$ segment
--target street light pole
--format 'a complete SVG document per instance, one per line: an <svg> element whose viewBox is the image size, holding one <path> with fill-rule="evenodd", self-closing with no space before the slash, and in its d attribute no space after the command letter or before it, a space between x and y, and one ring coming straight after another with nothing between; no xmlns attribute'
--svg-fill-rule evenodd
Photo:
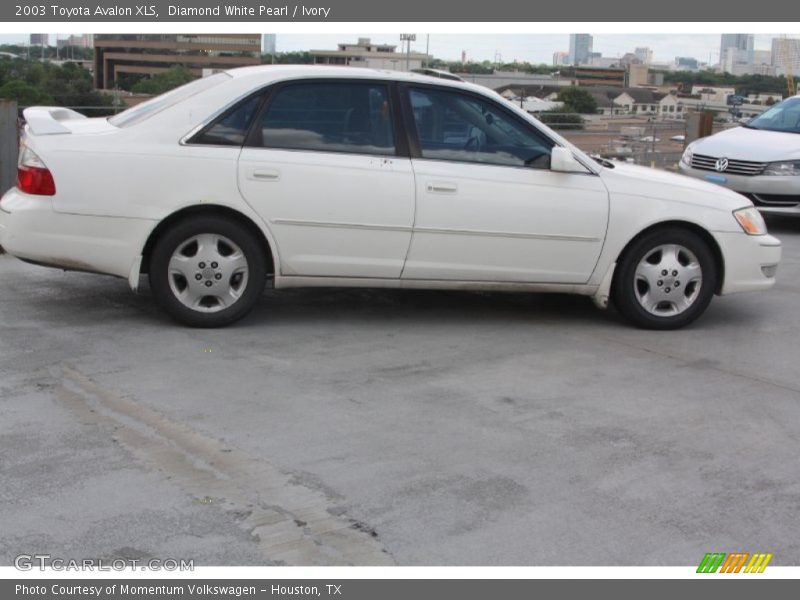
<svg viewBox="0 0 800 600"><path fill-rule="evenodd" d="M430 34L427 34L426 39L426 54L425 67L429 67L428 60L429 56L429 52Z"/></svg>

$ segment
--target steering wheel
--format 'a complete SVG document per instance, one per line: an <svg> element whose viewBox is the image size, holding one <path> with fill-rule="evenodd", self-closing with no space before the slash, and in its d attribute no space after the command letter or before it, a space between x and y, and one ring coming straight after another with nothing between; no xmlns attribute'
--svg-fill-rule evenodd
<svg viewBox="0 0 800 600"><path fill-rule="evenodd" d="M481 144L480 140L477 136L469 137L464 145L464 150L473 152L477 152L481 149Z"/></svg>

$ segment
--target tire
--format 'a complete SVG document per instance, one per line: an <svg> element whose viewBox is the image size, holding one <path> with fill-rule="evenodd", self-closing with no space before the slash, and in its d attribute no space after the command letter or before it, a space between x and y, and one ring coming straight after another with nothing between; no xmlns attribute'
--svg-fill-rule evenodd
<svg viewBox="0 0 800 600"><path fill-rule="evenodd" d="M672 227L656 230L645 235L634 243L623 255L617 266L612 287L612 296L615 306L624 317L638 327L657 330L677 329L689 324L699 317L707 308L715 292L719 276L713 254L707 242L695 233L685 229Z"/></svg>
<svg viewBox="0 0 800 600"><path fill-rule="evenodd" d="M242 318L252 310L264 289L267 273L267 261L260 241L253 233L236 221L226 217L198 216L180 222L169 229L158 239L151 254L149 276L151 289L158 304L174 319L188 326L209 328L226 326Z"/></svg>

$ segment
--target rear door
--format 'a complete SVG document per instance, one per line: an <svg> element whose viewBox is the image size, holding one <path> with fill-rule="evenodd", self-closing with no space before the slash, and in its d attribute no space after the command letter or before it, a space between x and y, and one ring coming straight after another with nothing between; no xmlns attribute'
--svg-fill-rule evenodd
<svg viewBox="0 0 800 600"><path fill-rule="evenodd" d="M272 89L240 156L238 167L239 188L247 202L268 222L277 243L283 275L399 278L410 242L414 213L414 177L403 136L398 134L397 115L391 82L335 79L294 81Z"/></svg>

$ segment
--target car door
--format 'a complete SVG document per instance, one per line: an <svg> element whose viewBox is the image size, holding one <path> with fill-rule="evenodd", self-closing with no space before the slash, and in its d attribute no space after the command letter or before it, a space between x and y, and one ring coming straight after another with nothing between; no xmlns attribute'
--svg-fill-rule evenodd
<svg viewBox="0 0 800 600"><path fill-rule="evenodd" d="M407 152L398 146L391 84L381 81L336 79L325 81L296 81L281 85L272 90L239 157L238 180L240 190L246 201L267 221L277 243L282 275L399 278L410 241L414 210L414 178Z"/></svg>
<svg viewBox="0 0 800 600"><path fill-rule="evenodd" d="M421 85L403 87L406 121L410 121L412 161L417 187L417 208L411 245L402 278L555 283L584 283L589 279L601 251L608 218L608 192L598 176L591 173L567 173L550 171L550 151L555 143L504 105L482 95L452 87Z"/></svg>

